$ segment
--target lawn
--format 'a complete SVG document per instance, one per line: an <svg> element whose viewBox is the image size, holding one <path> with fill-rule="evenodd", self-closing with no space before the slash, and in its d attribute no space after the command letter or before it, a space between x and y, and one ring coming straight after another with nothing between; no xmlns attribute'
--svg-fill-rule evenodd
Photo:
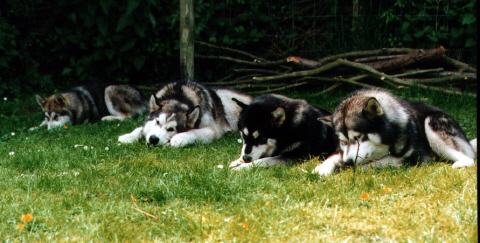
<svg viewBox="0 0 480 243"><path fill-rule="evenodd" d="M309 172L324 158L312 158L298 165L268 168L255 168L247 171L233 172L228 169L229 162L238 158L240 152L239 133L231 134L211 144L182 148L160 147L148 147L142 142L126 145L117 144L118 136L131 131L142 122L142 118L119 122L111 121L47 130L28 131L28 128L39 124L43 117L33 97L0 99L0 212L0 240L4 242L202 242L477 242L477 167L453 169L450 163L433 161L425 166L360 170L348 169L323 178ZM477 107L475 98L444 94L413 88L397 89L394 93L406 99L423 101L443 108L458 120L470 140L477 135ZM346 95L346 91L338 91L319 96L311 92L289 92L290 97L303 98L313 104L333 112L337 103Z"/></svg>

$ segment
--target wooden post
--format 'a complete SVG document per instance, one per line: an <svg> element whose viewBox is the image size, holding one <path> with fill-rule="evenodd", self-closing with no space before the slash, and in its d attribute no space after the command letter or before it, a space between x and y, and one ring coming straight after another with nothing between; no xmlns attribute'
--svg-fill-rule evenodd
<svg viewBox="0 0 480 243"><path fill-rule="evenodd" d="M359 0L353 0L352 15L352 28L358 27L359 22L358 24L359 19L363 14L363 6L360 2L359 4Z"/></svg>
<svg viewBox="0 0 480 243"><path fill-rule="evenodd" d="M194 13L194 5L193 0L180 0L180 38L180 75L182 79L188 78L194 80L194 44L195 34L194 30L195 26Z"/></svg>

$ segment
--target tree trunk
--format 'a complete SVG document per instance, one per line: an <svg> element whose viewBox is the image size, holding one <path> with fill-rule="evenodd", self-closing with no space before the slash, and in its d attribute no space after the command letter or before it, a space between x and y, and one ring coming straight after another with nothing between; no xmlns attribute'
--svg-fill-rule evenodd
<svg viewBox="0 0 480 243"><path fill-rule="evenodd" d="M193 0L180 0L180 64L180 75L182 79L188 78L194 80L194 42L195 34L194 30L195 26L194 11L194 5Z"/></svg>

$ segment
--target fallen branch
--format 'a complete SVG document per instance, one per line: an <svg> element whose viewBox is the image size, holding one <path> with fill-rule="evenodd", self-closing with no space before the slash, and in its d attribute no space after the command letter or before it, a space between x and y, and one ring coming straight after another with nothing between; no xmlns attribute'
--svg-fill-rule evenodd
<svg viewBox="0 0 480 243"><path fill-rule="evenodd" d="M205 84L235 87L253 93L276 92L309 84L317 86L323 86L326 93L344 84L349 84L365 88L396 88L402 86L416 86L424 88L431 88L449 94L460 94L460 91L430 86L442 84L459 88L459 86L475 86L477 78L476 69L466 64L445 56L447 50L442 47L431 49L389 48L352 52L329 56L318 60L312 60L297 56L290 56L283 59L273 61L250 54L246 52L226 47L221 47L202 42L196 42L202 45L236 54L235 57L208 55L210 56L196 55L197 58L232 62L240 66L247 66L247 68L238 67L226 76L214 82L209 82ZM470 97L477 95L469 93ZM242 60L242 56L247 58Z"/></svg>
<svg viewBox="0 0 480 243"><path fill-rule="evenodd" d="M401 68L414 63L425 60L432 59L440 57L444 55L446 50L442 47L436 49L426 50L421 50L409 53L405 55L401 55L400 57L390 60L371 63L365 64L375 69L380 71L384 71Z"/></svg>
<svg viewBox="0 0 480 243"><path fill-rule="evenodd" d="M268 90L268 92L274 92L281 91L296 87L308 84L308 82L300 82L302 83L297 83L290 85L285 86L278 88ZM267 93L264 91L253 91L248 93L254 94L258 94Z"/></svg>
<svg viewBox="0 0 480 243"><path fill-rule="evenodd" d="M368 62L384 60L392 59L401 57L403 55L388 55L386 56L377 56L369 57L359 58L355 59L355 62L364 63L368 63Z"/></svg>
<svg viewBox="0 0 480 243"><path fill-rule="evenodd" d="M258 61L247 61L235 58L224 56L209 56L199 55L195 55L195 57L205 59L213 59L229 61L238 63L243 64L254 66L263 66L261 67L270 66L277 66L281 64L285 64L287 62L284 59L276 61L268 61L264 62Z"/></svg>
<svg viewBox="0 0 480 243"><path fill-rule="evenodd" d="M210 44L205 42L199 41L195 41L195 43L212 48L220 49L225 50L236 53L238 53L245 56L250 57L250 58L255 60L266 61L266 60L262 58L251 54L240 50L224 47L222 47Z"/></svg>
<svg viewBox="0 0 480 243"><path fill-rule="evenodd" d="M417 51L416 49L404 48L385 48L377 50L360 51L352 52L341 54L331 56L320 59L319 62L324 63L336 60L341 58L356 57L375 55L383 55L387 54L389 55L393 53L408 53L412 52Z"/></svg>
<svg viewBox="0 0 480 243"><path fill-rule="evenodd" d="M391 75L394 77L403 77L419 75L422 74L433 73L437 72L438 74L439 72L444 70L443 68L440 68L436 69L420 70L410 71L403 73L395 75Z"/></svg>
<svg viewBox="0 0 480 243"><path fill-rule="evenodd" d="M461 72L463 71L476 73L476 69L467 64L464 63L453 59L449 57L445 56L442 58L444 62L457 68L459 72Z"/></svg>

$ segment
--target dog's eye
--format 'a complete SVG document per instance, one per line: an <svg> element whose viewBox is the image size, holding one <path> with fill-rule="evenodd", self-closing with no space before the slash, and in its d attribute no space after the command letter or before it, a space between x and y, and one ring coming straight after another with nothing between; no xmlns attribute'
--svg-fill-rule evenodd
<svg viewBox="0 0 480 243"><path fill-rule="evenodd" d="M157 125L160 125L160 123L158 119L156 121Z"/></svg>
<svg viewBox="0 0 480 243"><path fill-rule="evenodd" d="M173 132L176 130L172 127L168 127L166 130L169 132Z"/></svg>

